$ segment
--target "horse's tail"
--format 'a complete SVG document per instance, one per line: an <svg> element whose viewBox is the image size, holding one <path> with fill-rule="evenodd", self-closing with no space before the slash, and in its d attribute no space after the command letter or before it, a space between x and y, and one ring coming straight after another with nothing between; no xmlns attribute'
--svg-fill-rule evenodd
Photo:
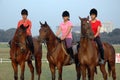
<svg viewBox="0 0 120 80"><path fill-rule="evenodd" d="M37 55L36 59L35 57L35 62L36 74L39 75L41 74L41 65L42 67L41 62L41 58Z"/></svg>
<svg viewBox="0 0 120 80"><path fill-rule="evenodd" d="M34 49L35 63L36 73L40 78L41 70L41 65L42 61L41 63L42 53L42 46L38 40L39 39L33 38L34 45ZM39 80L39 79L38 78L38 80Z"/></svg>
<svg viewBox="0 0 120 80"><path fill-rule="evenodd" d="M108 66L107 64L108 68L108 73L110 77L111 75L111 70L112 72L109 60L108 62Z"/></svg>
<svg viewBox="0 0 120 80"><path fill-rule="evenodd" d="M39 75L41 74L41 60L37 59L35 59L35 62L36 74Z"/></svg>
<svg viewBox="0 0 120 80"><path fill-rule="evenodd" d="M36 58L35 61L35 62L36 74L38 74L38 63Z"/></svg>
<svg viewBox="0 0 120 80"><path fill-rule="evenodd" d="M97 75L97 67L95 67L95 72Z"/></svg>
<svg viewBox="0 0 120 80"><path fill-rule="evenodd" d="M112 64L115 64L115 50L113 46L109 44L108 44L111 49L110 48L111 52L111 55L107 62L108 62L108 66L107 64L108 68L108 73L110 77L112 73L111 74L112 70L112 67L111 69Z"/></svg>

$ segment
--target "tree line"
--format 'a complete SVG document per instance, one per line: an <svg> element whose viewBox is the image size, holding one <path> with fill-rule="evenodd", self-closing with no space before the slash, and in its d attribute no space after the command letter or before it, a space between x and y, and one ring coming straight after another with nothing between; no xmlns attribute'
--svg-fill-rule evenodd
<svg viewBox="0 0 120 80"><path fill-rule="evenodd" d="M7 42L11 40L12 39L14 34L16 30L15 28L10 28L12 29L5 30L7 31L0 29L0 42Z"/></svg>
<svg viewBox="0 0 120 80"><path fill-rule="evenodd" d="M118 28L114 29L112 32L108 33L105 32L100 34L102 35L99 36L101 36L101 40L105 42L107 42L113 44L120 44L120 29ZM5 30L7 31L0 29L0 42L6 42L10 41L13 37L16 30L15 28L10 28L12 29ZM73 33L73 41L76 42L80 41L80 33L71 32Z"/></svg>
<svg viewBox="0 0 120 80"><path fill-rule="evenodd" d="M101 39L103 42L107 42L111 44L120 44L120 29L118 28L115 29L111 32L110 33L104 32L100 34ZM73 32L73 41L76 42L80 41L80 33L77 33Z"/></svg>

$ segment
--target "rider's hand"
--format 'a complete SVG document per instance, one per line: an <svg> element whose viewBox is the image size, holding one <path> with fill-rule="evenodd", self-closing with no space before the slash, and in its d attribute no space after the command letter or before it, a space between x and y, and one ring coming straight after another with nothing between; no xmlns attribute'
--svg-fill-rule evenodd
<svg viewBox="0 0 120 80"><path fill-rule="evenodd" d="M62 35L61 40L64 40L65 38L65 36L63 36Z"/></svg>
<svg viewBox="0 0 120 80"><path fill-rule="evenodd" d="M98 36L94 35L94 39L95 38Z"/></svg>

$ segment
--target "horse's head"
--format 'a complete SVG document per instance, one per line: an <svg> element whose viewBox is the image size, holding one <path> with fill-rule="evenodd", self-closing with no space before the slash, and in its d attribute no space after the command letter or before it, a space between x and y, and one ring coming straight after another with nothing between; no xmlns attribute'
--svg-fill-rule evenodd
<svg viewBox="0 0 120 80"><path fill-rule="evenodd" d="M40 40L43 41L43 40L47 40L49 36L50 30L49 26L46 21L44 24L40 22L41 27L39 31Z"/></svg>
<svg viewBox="0 0 120 80"><path fill-rule="evenodd" d="M17 41L16 42L16 43L20 48L22 51L26 49L26 41L27 35L26 31L29 26L25 27L26 26L22 25L16 30L15 37Z"/></svg>
<svg viewBox="0 0 120 80"><path fill-rule="evenodd" d="M79 18L81 21L81 33L82 37L94 38L93 37L93 33L91 29L91 25L89 21L89 15L87 18L83 18L79 17Z"/></svg>
<svg viewBox="0 0 120 80"><path fill-rule="evenodd" d="M26 27L22 24L16 31L16 35L20 37L25 36L26 36L26 31L29 26Z"/></svg>

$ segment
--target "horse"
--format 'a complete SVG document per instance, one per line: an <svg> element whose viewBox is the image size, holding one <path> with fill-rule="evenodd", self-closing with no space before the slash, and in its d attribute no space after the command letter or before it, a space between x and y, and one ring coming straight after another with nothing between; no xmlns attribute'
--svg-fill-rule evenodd
<svg viewBox="0 0 120 80"><path fill-rule="evenodd" d="M49 62L49 66L51 71L52 76L52 80L55 80L56 76L55 77L56 69L57 67L58 71L58 80L62 80L62 72L63 66L71 65L70 64L70 57L66 51L64 46L64 42L58 39L53 32L47 23L46 21L45 24L43 24L40 22L41 27L39 31L40 35L39 33L39 37L41 42L45 42L46 43L46 47L48 52L47 53L47 58ZM80 74L78 66L78 61L76 60L78 60L76 56L78 55L75 55L75 60L77 75L79 76Z"/></svg>
<svg viewBox="0 0 120 80"><path fill-rule="evenodd" d="M20 80L24 80L24 74L25 66L25 62L27 62L29 69L30 67L31 76L31 80L34 80L34 69L31 58L30 59L31 52L28 47L28 45L26 39L27 38L26 31L29 26L25 27L24 26L20 26L20 28L16 29L16 31L12 40L11 41L10 56L11 62L14 72L14 80L18 80L18 65L20 65L21 71ZM34 50L35 61L36 71L38 75L38 80L40 80L41 69L41 65L42 51L42 46L39 41L38 39L33 38L34 48L35 52Z"/></svg>
<svg viewBox="0 0 120 80"><path fill-rule="evenodd" d="M79 64L80 62L80 67L79 67L81 71L82 76L82 80L86 80L86 69L88 72L88 79L90 80L94 80L94 73L96 70L96 66L100 66L100 69L103 75L104 80L107 80L107 73L105 69L105 64L108 63L108 70L110 76L112 71L112 74L113 80L116 80L115 64L115 50L112 45L109 44L105 42L101 43L103 44L104 52L105 63L103 64L99 64L100 55L99 53L97 44L95 43L93 39L94 39L93 34L91 29L91 25L89 21L89 17L85 18L83 18L79 17L79 18L81 21L81 30L80 45L78 54Z"/></svg>

